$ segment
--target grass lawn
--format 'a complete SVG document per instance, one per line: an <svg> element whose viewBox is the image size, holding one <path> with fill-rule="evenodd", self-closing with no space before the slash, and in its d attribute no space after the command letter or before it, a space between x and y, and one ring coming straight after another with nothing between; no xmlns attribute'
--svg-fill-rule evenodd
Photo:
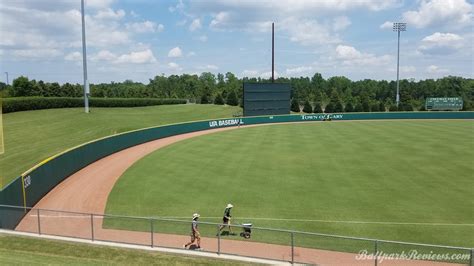
<svg viewBox="0 0 474 266"><path fill-rule="evenodd" d="M18 112L3 115L3 120L5 143L5 154L0 155L0 188L39 162L55 154L85 142L113 134L141 128L166 124L197 120L227 117L231 117L241 109L237 107L206 105L191 105L170 105L130 108L92 108L90 114L85 114L82 108L58 109Z"/></svg>
<svg viewBox="0 0 474 266"><path fill-rule="evenodd" d="M473 247L474 243L474 200L472 196L474 165L474 123L470 121L379 121L321 122L293 125L279 125L244 128L188 139L160 149L134 164L116 183L107 203L106 213L114 214L149 216L186 217L198 211L205 221L220 222L224 207L229 202L234 204L234 222L252 222L254 226L292 229L305 231L403 241ZM297 236L295 242L316 247L325 241L327 246L358 246L371 244L354 244ZM174 233L188 234L188 225L160 224L156 229ZM289 244L289 237L271 233L255 232L253 239L273 241L280 239ZM105 226L142 230L117 219L105 222ZM204 235L215 236L215 228L204 229ZM438 223L447 225L421 224L397 224L393 223ZM336 221L382 222L378 223L349 223ZM271 220L275 218L296 220Z"/></svg>
<svg viewBox="0 0 474 266"><path fill-rule="evenodd" d="M197 258L186 256L172 255L158 252L144 251L121 248L117 248L74 243L62 241L57 241L15 236L5 235L0 235L0 260L3 265L107 265L192 265L250 265L237 262L213 259Z"/></svg>

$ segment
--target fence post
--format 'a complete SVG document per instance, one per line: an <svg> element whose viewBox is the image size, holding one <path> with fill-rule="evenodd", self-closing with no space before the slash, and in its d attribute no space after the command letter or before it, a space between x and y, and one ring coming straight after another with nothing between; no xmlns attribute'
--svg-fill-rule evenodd
<svg viewBox="0 0 474 266"><path fill-rule="evenodd" d="M291 232L291 263L294 264L294 232Z"/></svg>
<svg viewBox="0 0 474 266"><path fill-rule="evenodd" d="M375 240L375 248L374 252L375 262L375 266L379 265L378 264L378 240Z"/></svg>
<svg viewBox="0 0 474 266"><path fill-rule="evenodd" d="M221 226L217 225L217 235L218 243L217 243L218 245L217 254L220 255L220 249L221 251L220 244L220 227Z"/></svg>
<svg viewBox="0 0 474 266"><path fill-rule="evenodd" d="M37 216L38 230L38 234L41 235L41 231L40 220L40 210L38 207L37 212Z"/></svg>
<svg viewBox="0 0 474 266"><path fill-rule="evenodd" d="M471 249L470 252L470 266L474 266L474 249Z"/></svg>
<svg viewBox="0 0 474 266"><path fill-rule="evenodd" d="M94 217L94 214L91 213L90 217L91 225L91 240L94 241L94 219L93 221Z"/></svg>
<svg viewBox="0 0 474 266"><path fill-rule="evenodd" d="M155 247L154 246L154 221L152 217L150 220L150 227L151 231L150 229L151 235L151 248Z"/></svg>

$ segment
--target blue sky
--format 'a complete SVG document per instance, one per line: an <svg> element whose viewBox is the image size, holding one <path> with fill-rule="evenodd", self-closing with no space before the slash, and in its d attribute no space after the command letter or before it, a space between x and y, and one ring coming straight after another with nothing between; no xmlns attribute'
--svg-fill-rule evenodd
<svg viewBox="0 0 474 266"><path fill-rule="evenodd" d="M228 0L206 1L86 0L86 19L89 79L92 83L129 80L148 82L149 78L163 74L200 73L206 71L217 73L232 72L240 77L269 76L271 69L271 22L275 22L275 51L277 76L311 76L316 72L322 73L325 78L344 75L354 80L370 78L392 80L396 79L397 34L392 31L392 21L408 22L408 30L401 35L401 78L427 79L453 75L473 78L474 68L473 48L474 4L467 0L320 0L238 1ZM0 0L0 61L1 81L6 82L5 72L9 73L10 80L22 75L47 81L82 83L82 60L80 10L80 0Z"/></svg>

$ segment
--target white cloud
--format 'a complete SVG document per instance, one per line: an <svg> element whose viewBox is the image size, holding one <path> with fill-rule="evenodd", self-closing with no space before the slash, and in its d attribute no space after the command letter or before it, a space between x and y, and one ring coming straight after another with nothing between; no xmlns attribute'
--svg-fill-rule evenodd
<svg viewBox="0 0 474 266"><path fill-rule="evenodd" d="M101 50L96 54L91 56L91 60L94 61L113 61L117 59L117 55L107 50Z"/></svg>
<svg viewBox="0 0 474 266"><path fill-rule="evenodd" d="M191 51L186 55L190 57L192 56L195 56L197 54L193 51Z"/></svg>
<svg viewBox="0 0 474 266"><path fill-rule="evenodd" d="M245 70L243 71L242 71L241 75L244 77L257 77L259 72L256 70Z"/></svg>
<svg viewBox="0 0 474 266"><path fill-rule="evenodd" d="M200 29L202 26L200 20L201 19L194 19L191 23L189 27L190 32L191 31L194 31Z"/></svg>
<svg viewBox="0 0 474 266"><path fill-rule="evenodd" d="M24 49L14 50L12 55L26 59L38 59L45 58L49 59L49 58L61 56L63 54L60 50L56 49L43 49L39 48L41 49Z"/></svg>
<svg viewBox="0 0 474 266"><path fill-rule="evenodd" d="M432 74L439 73L445 73L449 72L449 70L444 68L440 68L440 67L435 65L431 65L429 66L428 66L426 70L427 72Z"/></svg>
<svg viewBox="0 0 474 266"><path fill-rule="evenodd" d="M393 27L393 22L391 21L388 21L384 22L384 23L380 25L380 29L392 29Z"/></svg>
<svg viewBox="0 0 474 266"><path fill-rule="evenodd" d="M112 52L108 50L102 50L95 54L91 56L91 61L107 61L116 64L141 64L154 63L157 61L152 52L149 48L144 50L131 52L127 54L117 55Z"/></svg>
<svg viewBox="0 0 474 266"><path fill-rule="evenodd" d="M164 25L155 23L156 22L148 21L147 19L147 21L131 23L126 24L126 28L133 31L137 33L143 33L152 32L150 33L157 32L162 32L164 29Z"/></svg>
<svg viewBox="0 0 474 266"><path fill-rule="evenodd" d="M271 71L267 71L249 70L243 70L241 74L242 77L248 77L252 78L253 77L270 78L272 75ZM275 77L276 79L279 75L277 71L275 71Z"/></svg>
<svg viewBox="0 0 474 266"><path fill-rule="evenodd" d="M206 42L208 39L209 38L205 35L203 35L199 37L199 40L202 42Z"/></svg>
<svg viewBox="0 0 474 266"><path fill-rule="evenodd" d="M86 0L85 3L86 7L94 8L99 9L106 8L110 6L114 1L115 0ZM53 1L56 2L58 1Z"/></svg>
<svg viewBox="0 0 474 266"><path fill-rule="evenodd" d="M450 53L462 47L464 43L464 38L456 34L450 33L443 33L437 32L433 34L426 37L422 39L422 43L419 47L419 50L423 53L438 53L436 54Z"/></svg>
<svg viewBox="0 0 474 266"><path fill-rule="evenodd" d="M209 26L212 28L216 28L228 26L229 25L227 25L230 20L230 13L228 12L220 12L216 14L215 14L212 19Z"/></svg>
<svg viewBox="0 0 474 266"><path fill-rule="evenodd" d="M118 20L124 17L125 16L125 12L124 10L120 10L114 11L114 10L110 8L106 8L108 9L101 10L100 9L94 17L96 19L103 19L108 20L106 19Z"/></svg>
<svg viewBox="0 0 474 266"><path fill-rule="evenodd" d="M421 0L418 10L414 11L408 11L403 14L403 20L414 26L417 28L424 28L428 26L439 24L448 24L457 27L472 25L473 17L473 6L465 0Z"/></svg>
<svg viewBox="0 0 474 266"><path fill-rule="evenodd" d="M290 40L304 45L327 44L335 43L340 42L339 37L331 33L327 26L320 24L316 20L296 18L297 17L289 17L282 22L280 27L288 32L290 36Z"/></svg>
<svg viewBox="0 0 474 266"><path fill-rule="evenodd" d="M77 61L82 59L82 53L81 53L77 51L73 52L72 52L68 54L64 57L65 60L70 61Z"/></svg>
<svg viewBox="0 0 474 266"><path fill-rule="evenodd" d="M182 49L181 51L180 47L177 47L173 48L169 51L168 56L169 57L181 57L182 55Z"/></svg>
<svg viewBox="0 0 474 266"><path fill-rule="evenodd" d="M336 48L336 58L342 61L343 65L369 65L373 66L380 65L384 65L388 63L391 59L390 55L376 56L373 54L367 53L363 53L351 46L343 45L338 45Z"/></svg>
<svg viewBox="0 0 474 266"><path fill-rule="evenodd" d="M169 64L168 62L168 66L172 71L179 72L183 70L183 69L184 68L180 67L180 65L174 62L170 62Z"/></svg>
<svg viewBox="0 0 474 266"><path fill-rule="evenodd" d="M345 16L340 16L333 19L333 29L334 31L338 31L346 29L350 24L351 26L351 22L349 18Z"/></svg>
<svg viewBox="0 0 474 266"><path fill-rule="evenodd" d="M173 13L174 12L177 10L183 10L181 9L185 8L185 6L182 0L179 0L177 4L175 6L171 6L168 8L169 12Z"/></svg>
<svg viewBox="0 0 474 266"><path fill-rule="evenodd" d="M404 73L415 73L417 70L415 66L401 66L400 69L401 72Z"/></svg>
<svg viewBox="0 0 474 266"><path fill-rule="evenodd" d="M203 66L198 67L198 69L205 70L217 70L220 68L217 66L212 64L208 64Z"/></svg>
<svg viewBox="0 0 474 266"><path fill-rule="evenodd" d="M124 54L118 57L115 61L115 63L128 63L137 64L154 63L157 61L152 52L150 49L147 49L142 51L132 52L128 54Z"/></svg>
<svg viewBox="0 0 474 266"><path fill-rule="evenodd" d="M286 70L286 74L291 76L296 75L298 75L308 73L312 71L314 69L310 66L302 66L298 67L292 68L287 68Z"/></svg>

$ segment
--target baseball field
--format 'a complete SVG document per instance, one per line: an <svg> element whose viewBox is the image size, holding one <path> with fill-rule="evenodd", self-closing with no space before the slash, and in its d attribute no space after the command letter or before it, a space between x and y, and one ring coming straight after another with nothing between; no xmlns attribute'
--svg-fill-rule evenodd
<svg viewBox="0 0 474 266"><path fill-rule="evenodd" d="M474 164L474 143L472 136L474 125L471 121L419 121L366 121L317 123L248 127L191 138L160 149L138 161L121 176L108 198L106 213L113 214L162 217L189 220L191 213L200 212L203 221L220 222L225 205L230 202L235 206L232 214L234 223L252 222L254 226L280 228L352 236L425 243L472 247L474 243L474 220L472 213L474 202L472 195ZM104 226L125 229L142 230L139 225L111 219ZM255 233L255 240L281 241L281 236ZM160 230L176 233L187 234L189 230L168 225L163 224Z"/></svg>

